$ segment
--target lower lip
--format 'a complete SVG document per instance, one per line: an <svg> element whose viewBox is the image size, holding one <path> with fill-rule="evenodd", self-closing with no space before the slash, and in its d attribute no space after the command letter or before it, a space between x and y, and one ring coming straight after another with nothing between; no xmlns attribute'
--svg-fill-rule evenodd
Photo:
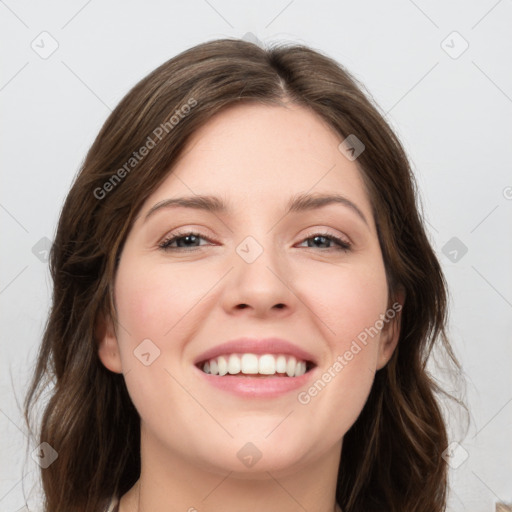
<svg viewBox="0 0 512 512"><path fill-rule="evenodd" d="M207 383L221 390L240 396L248 398L271 398L280 396L298 389L306 385L314 372L315 368L298 377L246 376L229 375L221 376L208 374L196 367L196 370L200 373Z"/></svg>

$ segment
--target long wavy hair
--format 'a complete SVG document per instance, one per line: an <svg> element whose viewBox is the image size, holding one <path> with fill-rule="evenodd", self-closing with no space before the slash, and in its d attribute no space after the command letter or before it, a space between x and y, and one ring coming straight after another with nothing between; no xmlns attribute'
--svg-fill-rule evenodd
<svg viewBox="0 0 512 512"><path fill-rule="evenodd" d="M377 372L370 395L358 419L345 435L337 482L336 498L344 512L440 512L446 509L448 465L443 453L448 443L447 424L438 400L440 393L466 408L462 401L445 392L425 367L434 347L443 349L454 373L462 371L446 336L447 294L445 279L420 217L415 182L403 146L361 84L333 59L304 45L278 44L265 48L239 39L221 39L200 44L170 59L134 86L109 116L92 145L63 205L49 260L53 286L52 302L34 372L24 402L25 419L34 438L53 446L59 457L41 472L45 512L98 512L111 495L121 496L133 486L140 474L140 418L129 397L123 375L107 370L98 357L97 321L100 314L117 321L112 288L118 259L129 230L144 201L168 175L191 134L226 107L250 102L276 106L288 100L319 115L339 134L340 142L352 133L365 144L365 150L356 160L371 200L391 296L400 287L407 297L401 313L399 342L389 363ZM30 414L46 389L45 404L34 434ZM142 159L137 151L144 146L150 148Z"/></svg>

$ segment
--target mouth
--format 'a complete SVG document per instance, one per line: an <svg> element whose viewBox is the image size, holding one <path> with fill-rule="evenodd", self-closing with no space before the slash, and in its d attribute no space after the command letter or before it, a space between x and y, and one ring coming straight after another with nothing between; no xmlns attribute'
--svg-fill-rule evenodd
<svg viewBox="0 0 512 512"><path fill-rule="evenodd" d="M221 391L243 399L270 399L286 396L293 396L293 392L308 384L315 376L318 365L314 355L298 345L284 339L274 337L260 339L244 337L232 340L208 349L197 357L193 364L201 380L207 387L211 386Z"/></svg>
<svg viewBox="0 0 512 512"><path fill-rule="evenodd" d="M204 360L196 364L197 368L206 374L223 377L224 376L250 377L267 378L271 377L288 378L300 377L309 372L316 366L312 361L300 359L288 354L276 354L232 353L222 355Z"/></svg>

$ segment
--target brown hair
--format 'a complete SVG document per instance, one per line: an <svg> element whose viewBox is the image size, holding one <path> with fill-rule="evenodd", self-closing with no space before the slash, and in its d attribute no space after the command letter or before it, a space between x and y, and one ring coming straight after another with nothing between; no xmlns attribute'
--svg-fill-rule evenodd
<svg viewBox="0 0 512 512"><path fill-rule="evenodd" d="M25 420L47 385L54 385L40 423L39 442L47 442L59 453L56 461L41 472L46 512L96 512L112 494L122 495L133 486L140 474L140 418L129 397L123 375L108 371L99 360L95 328L99 315L110 316L116 324L113 289L116 266L124 241L142 204L168 174L192 133L223 109L247 101L279 106L285 99L305 107L322 117L343 139L353 133L366 145L357 160L370 196L392 297L399 286L406 293L398 345L389 363L376 373L371 393L357 421L345 435L335 496L343 511L438 512L445 510L447 493L447 463L442 455L447 446L447 430L435 393L444 393L425 368L433 346L444 348L454 371L461 370L445 334L447 300L445 282L439 263L428 240L416 204L416 192L410 166L400 142L358 82L334 60L305 46L279 45L265 49L242 40L223 39L200 44L167 61L134 86L107 119L89 151L63 206L49 261L54 286L52 303L33 378L25 400ZM134 152L151 141L155 143L143 158L134 160Z"/></svg>

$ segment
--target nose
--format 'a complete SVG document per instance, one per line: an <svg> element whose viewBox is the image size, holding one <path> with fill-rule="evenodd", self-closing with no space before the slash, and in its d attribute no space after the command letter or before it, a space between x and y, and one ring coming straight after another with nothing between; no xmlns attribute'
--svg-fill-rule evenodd
<svg viewBox="0 0 512 512"><path fill-rule="evenodd" d="M284 317L290 314L295 307L296 299L292 286L290 268L286 269L286 263L281 255L268 244L260 249L249 241L247 245L241 244L232 260L232 270L228 273L224 286L222 303L225 309L229 314L242 314L242 310L246 310L243 314L248 314L255 317L275 316ZM244 256L255 250L262 251L254 261ZM250 251L244 252L248 247Z"/></svg>

